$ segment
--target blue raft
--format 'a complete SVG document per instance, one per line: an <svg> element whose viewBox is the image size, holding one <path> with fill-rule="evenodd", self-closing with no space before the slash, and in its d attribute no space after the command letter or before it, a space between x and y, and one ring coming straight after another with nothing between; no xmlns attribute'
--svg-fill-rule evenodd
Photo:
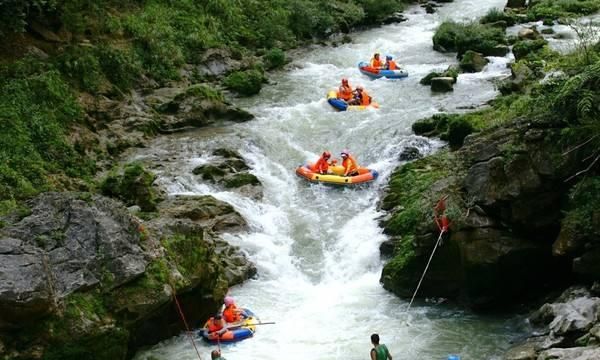
<svg viewBox="0 0 600 360"><path fill-rule="evenodd" d="M256 329L256 325L259 321L251 311L247 309L243 309L243 312L247 317L240 323L236 325L229 324L228 326L233 328L228 330L219 336L209 334L207 329L207 324L204 325L204 329L200 330L199 335L203 337L207 341L212 344L225 343L233 343L252 337Z"/></svg>
<svg viewBox="0 0 600 360"><path fill-rule="evenodd" d="M403 78L408 76L408 72L404 69L388 70L375 69L370 67L368 63L364 62L359 62L358 67L361 73L370 77L373 79L376 79L384 77L386 78L393 79Z"/></svg>

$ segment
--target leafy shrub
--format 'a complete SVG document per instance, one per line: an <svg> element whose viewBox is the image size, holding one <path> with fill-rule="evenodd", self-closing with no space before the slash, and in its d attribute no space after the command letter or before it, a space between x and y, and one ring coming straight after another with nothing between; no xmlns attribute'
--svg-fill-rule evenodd
<svg viewBox="0 0 600 360"><path fill-rule="evenodd" d="M506 45L506 40L505 35L502 29L475 23L469 23L465 24L448 21L441 24L436 31L433 38L434 49L440 51L456 51L460 58L468 50L479 52L486 56L494 54L494 48L498 45Z"/></svg>
<svg viewBox="0 0 600 360"><path fill-rule="evenodd" d="M505 22L507 26L513 26L516 22L516 17L512 13L510 14L500 9L496 8L493 8L488 11L488 13L480 19L480 24L487 24L496 23L501 21Z"/></svg>
<svg viewBox="0 0 600 360"><path fill-rule="evenodd" d="M395 12L403 10L405 6L404 2L400 0L359 0L358 2L364 10L365 14L365 22L372 23L376 23L382 20L386 17Z"/></svg>
<svg viewBox="0 0 600 360"><path fill-rule="evenodd" d="M255 70L249 70L243 71L235 72L227 76L224 81L225 86L231 90L243 95L248 96L253 95L259 93L263 83L264 79L262 72Z"/></svg>
<svg viewBox="0 0 600 360"><path fill-rule="evenodd" d="M69 126L82 118L81 110L67 83L64 82L59 73L47 63L41 64L28 58L8 66L0 66L0 142L0 199L21 199L51 188L47 178L52 174L67 174L71 176L83 176L95 172L95 166L76 151L67 140L66 136ZM60 186L60 181L55 180L52 186Z"/></svg>
<svg viewBox="0 0 600 360"><path fill-rule="evenodd" d="M278 48L274 48L265 54L264 58L267 69L273 69L282 67L285 63L286 61L285 54L282 50Z"/></svg>
<svg viewBox="0 0 600 360"><path fill-rule="evenodd" d="M95 52L97 54L101 69L108 80L120 89L125 90L131 88L142 71L141 65L136 57L130 52L107 46L98 46Z"/></svg>
<svg viewBox="0 0 600 360"><path fill-rule="evenodd" d="M600 237L600 231L594 223L594 219L598 216L598 210L597 206L600 202L600 177L594 176L581 180L570 192L569 196L568 209L562 222L563 230L575 236L586 236L590 237L594 234Z"/></svg>
<svg viewBox="0 0 600 360"><path fill-rule="evenodd" d="M104 78L99 60L91 48L84 47L71 47L57 57L56 62L57 66L61 73L74 82L77 86L83 90L93 93L97 91Z"/></svg>

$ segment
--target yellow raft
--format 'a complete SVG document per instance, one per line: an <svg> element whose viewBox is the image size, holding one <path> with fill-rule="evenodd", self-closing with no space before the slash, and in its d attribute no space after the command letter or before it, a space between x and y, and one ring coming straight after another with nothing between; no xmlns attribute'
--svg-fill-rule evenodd
<svg viewBox="0 0 600 360"><path fill-rule="evenodd" d="M362 167L359 167L358 172L360 174L353 176L343 176L344 172L344 168L341 166L330 166L329 169L332 174L320 174L315 172L311 169L313 165L312 163L307 163L307 164L300 166L296 169L296 174L301 177L309 181L327 184L338 185L353 185L366 183L375 180L378 176L378 171Z"/></svg>
<svg viewBox="0 0 600 360"><path fill-rule="evenodd" d="M330 105L336 109L340 111L359 111L371 108L380 108L377 102L373 102L369 105L349 105L343 100L337 98L337 92L332 90L327 93L327 100Z"/></svg>

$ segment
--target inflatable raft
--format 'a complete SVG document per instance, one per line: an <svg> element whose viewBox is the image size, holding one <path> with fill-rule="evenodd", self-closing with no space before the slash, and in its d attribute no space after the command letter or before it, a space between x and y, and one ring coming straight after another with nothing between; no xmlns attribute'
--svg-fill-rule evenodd
<svg viewBox="0 0 600 360"><path fill-rule="evenodd" d="M327 100L330 105L336 109L340 111L356 111L365 110L371 108L379 108L379 106L376 102L372 102L369 106L361 105L349 105L343 100L337 98L337 92L332 90L327 93Z"/></svg>
<svg viewBox="0 0 600 360"><path fill-rule="evenodd" d="M208 322L204 324L204 329L200 330L200 335L207 341L212 344L223 343L231 343L240 341L252 337L255 332L256 326L253 324L259 323L259 319L248 309L243 309L244 313L247 317L238 324L228 324L229 329L219 336L209 334L207 330Z"/></svg>
<svg viewBox="0 0 600 360"><path fill-rule="evenodd" d="M296 174L301 177L311 182L315 182L320 183L336 185L354 185L366 183L376 180L378 176L378 171L362 167L358 169L358 175L352 176L343 176L344 170L343 166L330 166L329 168L333 173L323 175L312 171L311 168L313 164L308 162L307 164L300 166L296 170Z"/></svg>
<svg viewBox="0 0 600 360"><path fill-rule="evenodd" d="M388 70L377 69L370 67L368 63L364 62L359 62L358 66L361 73L370 77L376 79L384 77L388 78L393 79L403 78L408 76L408 72L404 69Z"/></svg>

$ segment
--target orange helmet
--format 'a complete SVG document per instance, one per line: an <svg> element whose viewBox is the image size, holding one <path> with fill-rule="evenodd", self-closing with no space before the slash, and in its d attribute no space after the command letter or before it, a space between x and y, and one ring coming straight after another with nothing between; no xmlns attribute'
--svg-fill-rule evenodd
<svg viewBox="0 0 600 360"><path fill-rule="evenodd" d="M325 159L329 159L331 157L331 153L328 151L324 151L322 155L323 158Z"/></svg>

